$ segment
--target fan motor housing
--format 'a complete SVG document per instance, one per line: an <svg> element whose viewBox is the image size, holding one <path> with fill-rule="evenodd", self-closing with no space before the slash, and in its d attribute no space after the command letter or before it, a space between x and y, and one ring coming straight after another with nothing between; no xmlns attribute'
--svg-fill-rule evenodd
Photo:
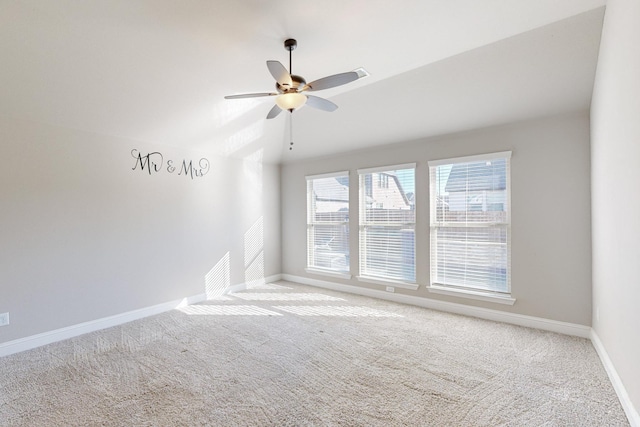
<svg viewBox="0 0 640 427"><path fill-rule="evenodd" d="M292 82L292 86L290 87L285 86L281 85L276 81L276 88L279 93L296 92L300 89L306 85L306 81L303 77L296 75L291 74L291 78Z"/></svg>

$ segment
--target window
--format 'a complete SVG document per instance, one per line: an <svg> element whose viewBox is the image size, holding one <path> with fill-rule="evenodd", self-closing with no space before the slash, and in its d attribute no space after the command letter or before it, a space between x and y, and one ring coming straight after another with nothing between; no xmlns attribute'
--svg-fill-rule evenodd
<svg viewBox="0 0 640 427"><path fill-rule="evenodd" d="M429 162L430 175L431 233L431 285L507 294L510 290L510 152L498 153Z"/></svg>
<svg viewBox="0 0 640 427"><path fill-rule="evenodd" d="M340 172L336 173L312 176L307 176L307 268L322 269L340 273L345 273L349 271L349 179L348 172Z"/></svg>
<svg viewBox="0 0 640 427"><path fill-rule="evenodd" d="M415 163L381 168L358 170L360 193L359 199L360 211L359 217L360 249L360 276L387 280L415 283L415 206L414 202L415 184Z"/></svg>

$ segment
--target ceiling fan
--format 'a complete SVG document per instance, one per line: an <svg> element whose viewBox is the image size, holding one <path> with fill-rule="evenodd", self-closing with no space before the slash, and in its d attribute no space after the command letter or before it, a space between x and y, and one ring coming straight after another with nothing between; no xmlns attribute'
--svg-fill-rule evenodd
<svg viewBox="0 0 640 427"><path fill-rule="evenodd" d="M305 105L329 112L334 111L339 107L329 100L315 96L306 94L306 93L335 87L349 83L361 77L356 70L324 77L309 83L301 76L292 74L291 60L292 52L297 46L297 40L288 38L284 43L285 48L289 53L289 72L279 61L271 60L267 61L267 68L276 81L276 92L254 93L225 96L225 99L235 99L276 96L276 103L267 115L266 119L272 119L279 115L282 110L287 110L291 112Z"/></svg>

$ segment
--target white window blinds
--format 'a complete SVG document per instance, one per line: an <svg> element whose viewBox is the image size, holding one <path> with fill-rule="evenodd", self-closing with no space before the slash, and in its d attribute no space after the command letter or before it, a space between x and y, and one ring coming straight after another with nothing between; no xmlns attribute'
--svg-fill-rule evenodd
<svg viewBox="0 0 640 427"><path fill-rule="evenodd" d="M360 276L415 283L415 164L410 164L371 169L359 170L359 200L360 212L359 216L360 250Z"/></svg>
<svg viewBox="0 0 640 427"><path fill-rule="evenodd" d="M510 293L510 152L430 162L431 248L431 284L503 293Z"/></svg>
<svg viewBox="0 0 640 427"><path fill-rule="evenodd" d="M339 173L320 175L307 177L307 267L312 268L324 269L342 273L349 271L349 181L348 172L339 172Z"/></svg>

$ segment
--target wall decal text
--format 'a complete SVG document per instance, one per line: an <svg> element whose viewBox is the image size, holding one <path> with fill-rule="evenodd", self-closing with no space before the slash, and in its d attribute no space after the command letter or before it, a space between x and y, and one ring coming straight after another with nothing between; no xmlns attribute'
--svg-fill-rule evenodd
<svg viewBox="0 0 640 427"><path fill-rule="evenodd" d="M193 160L182 159L181 163L170 159L165 160L163 154L157 151L148 153L143 155L138 149L131 149L131 155L135 162L132 170L138 170L146 172L150 175L156 174L165 171L168 173L173 174L177 171L176 175L189 177L192 179L204 177L209 171L210 167L210 163L208 159L203 157L198 160L195 165Z"/></svg>

